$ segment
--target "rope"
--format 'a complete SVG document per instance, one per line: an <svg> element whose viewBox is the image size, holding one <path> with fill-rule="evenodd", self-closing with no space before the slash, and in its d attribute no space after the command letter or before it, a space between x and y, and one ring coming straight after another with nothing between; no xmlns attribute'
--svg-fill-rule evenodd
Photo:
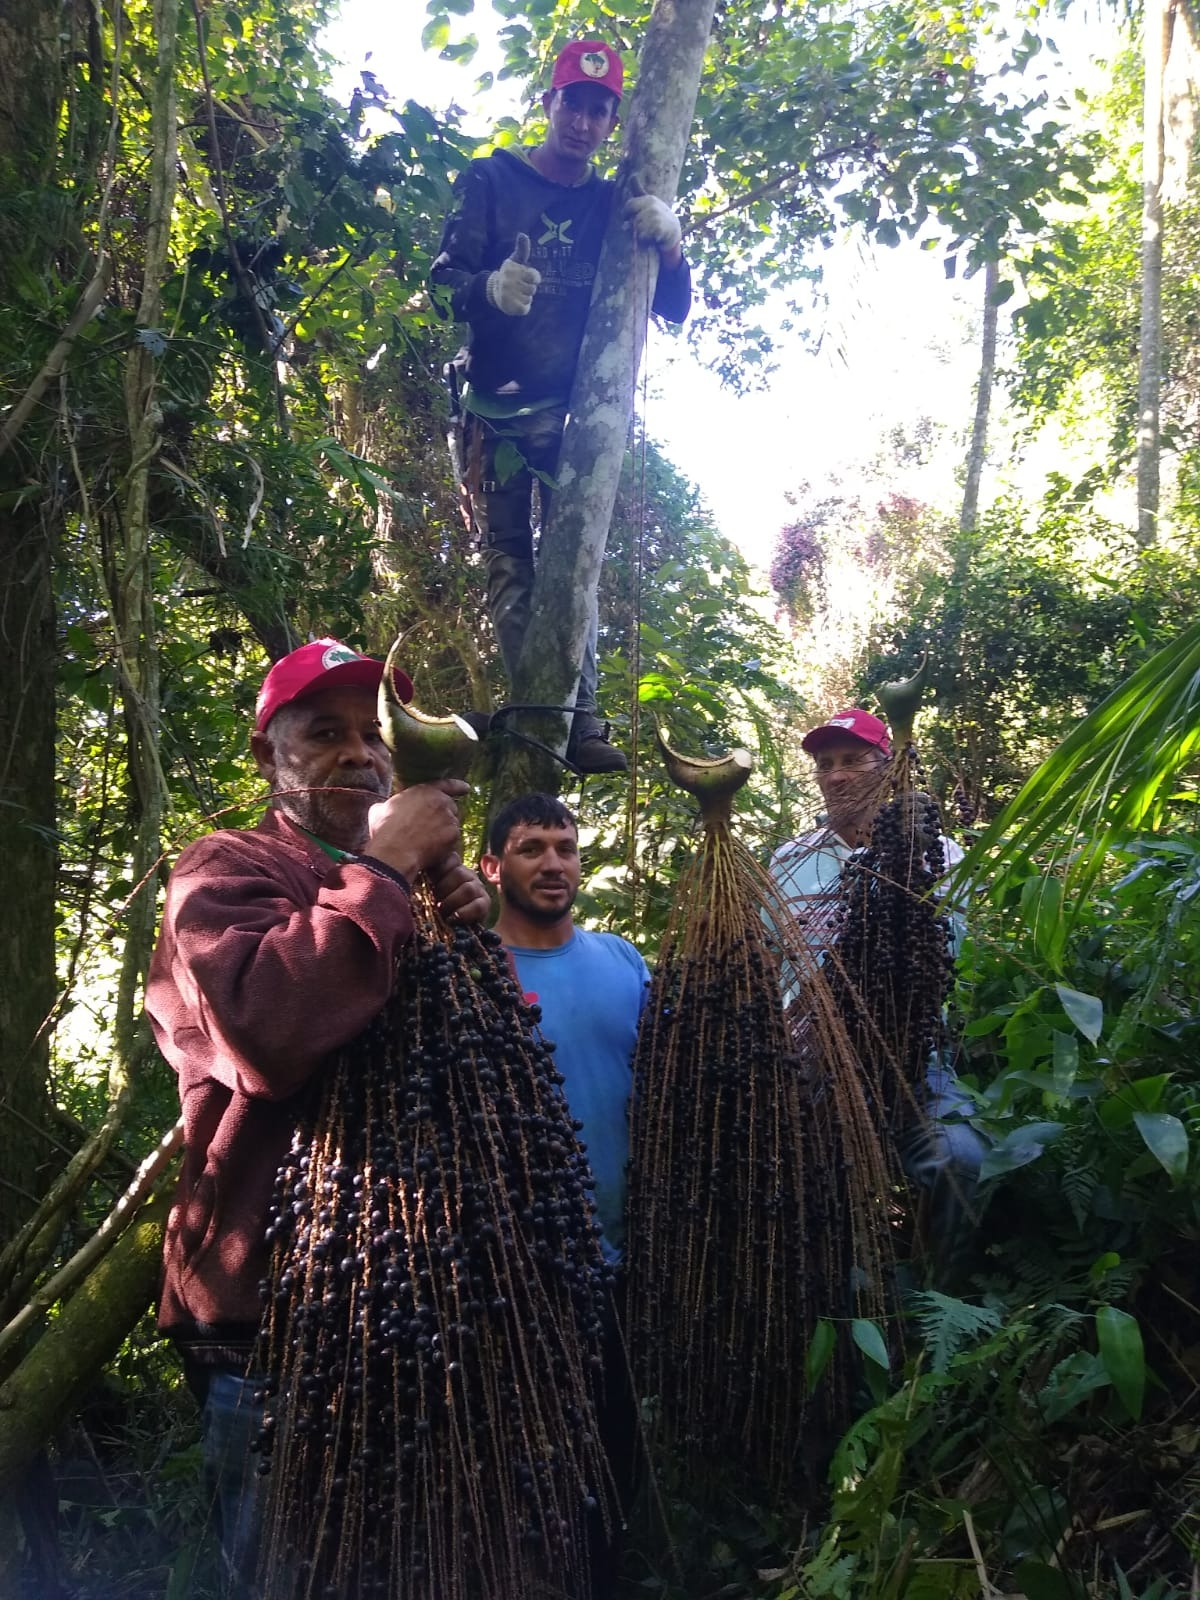
<svg viewBox="0 0 1200 1600"><path fill-rule="evenodd" d="M574 705L566 705L514 702L503 705L488 715L485 733L508 738L530 747L551 758L570 773L582 779L587 775L565 755L552 748L542 741L507 725L504 720L509 714L529 711L540 712L555 711L570 715L574 710Z"/></svg>

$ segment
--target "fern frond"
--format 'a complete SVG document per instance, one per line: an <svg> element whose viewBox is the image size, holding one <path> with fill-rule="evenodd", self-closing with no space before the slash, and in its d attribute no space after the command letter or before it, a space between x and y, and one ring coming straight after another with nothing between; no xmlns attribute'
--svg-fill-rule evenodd
<svg viewBox="0 0 1200 1600"><path fill-rule="evenodd" d="M1063 1193L1078 1229L1083 1232L1091 1210L1092 1202L1099 1180L1099 1173L1091 1165L1073 1163L1068 1152L1061 1170L1061 1185Z"/></svg>
<svg viewBox="0 0 1200 1600"><path fill-rule="evenodd" d="M928 1352L930 1369L935 1372L946 1372L959 1351L997 1331L1000 1326L1000 1313L987 1306L972 1305L969 1300L956 1300L953 1295L941 1294L935 1289L920 1289L911 1294L909 1302L921 1330L921 1337Z"/></svg>

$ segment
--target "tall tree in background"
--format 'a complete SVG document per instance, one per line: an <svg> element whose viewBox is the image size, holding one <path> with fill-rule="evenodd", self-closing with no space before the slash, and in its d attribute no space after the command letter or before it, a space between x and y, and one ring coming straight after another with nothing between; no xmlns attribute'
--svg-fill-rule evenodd
<svg viewBox="0 0 1200 1600"><path fill-rule="evenodd" d="M48 1152L38 1137L44 1119L49 1040L42 1026L52 1007L54 991L54 912L57 863L54 792L56 658L51 561L62 524L62 489L41 475L43 466L18 446L14 430L0 435L0 714L0 844L5 862L6 913L0 933L0 1246L7 1242L31 1208L39 1184L38 1167ZM23 308L31 344L44 344L44 332L36 316L39 284L54 260L64 213L51 191L57 163L56 127L62 91L63 6L44 0L16 0L0 14L0 196L0 305Z"/></svg>
<svg viewBox="0 0 1200 1600"><path fill-rule="evenodd" d="M976 402L959 523L960 532L964 537L974 531L977 519L980 487L986 455L988 427L995 376L999 310L1000 269L998 259L989 257L985 268L979 375L976 392Z"/></svg>
<svg viewBox="0 0 1200 1600"><path fill-rule="evenodd" d="M1144 0L1143 56L1141 312L1139 347L1137 463L1138 539L1144 547L1157 540L1160 496L1160 416L1162 373L1163 180L1164 168L1164 79L1170 47L1174 0Z"/></svg>

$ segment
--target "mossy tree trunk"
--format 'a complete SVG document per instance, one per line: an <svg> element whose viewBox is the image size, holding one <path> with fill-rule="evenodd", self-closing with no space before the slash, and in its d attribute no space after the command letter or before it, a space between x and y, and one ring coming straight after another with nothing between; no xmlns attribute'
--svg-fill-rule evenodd
<svg viewBox="0 0 1200 1600"><path fill-rule="evenodd" d="M170 1204L169 1195L152 1200L69 1300L22 1361L0 1387L0 1500L11 1494L23 1472L116 1351L154 1299L160 1278L163 1233Z"/></svg>
<svg viewBox="0 0 1200 1600"><path fill-rule="evenodd" d="M591 308L575 376L551 513L544 531L534 590L531 620L513 687L516 702L561 705L573 701L628 437L636 381L657 271L657 252L637 247L621 212L632 179L670 204L676 194L713 18L714 0L658 0L648 25L637 84L626 117L618 196L600 257ZM493 787L492 807L530 788L557 791L563 770L549 758L514 742L505 745ZM553 714L531 730L561 750L567 737L566 719Z"/></svg>

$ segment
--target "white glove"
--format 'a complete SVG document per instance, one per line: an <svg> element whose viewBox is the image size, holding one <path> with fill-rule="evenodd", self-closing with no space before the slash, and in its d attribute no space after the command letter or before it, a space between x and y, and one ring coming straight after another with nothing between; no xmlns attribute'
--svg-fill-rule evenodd
<svg viewBox="0 0 1200 1600"><path fill-rule="evenodd" d="M486 296L490 304L503 314L510 316L523 316L529 313L534 295L542 277L537 270L527 265L530 251L530 239L525 233L517 233L512 254L502 262L501 266L489 275L486 285Z"/></svg>
<svg viewBox="0 0 1200 1600"><path fill-rule="evenodd" d="M648 194L634 195L627 202L624 209L624 216L633 224L635 235L639 243L655 245L662 252L667 252L680 245L682 234L681 225L669 207L658 197Z"/></svg>

